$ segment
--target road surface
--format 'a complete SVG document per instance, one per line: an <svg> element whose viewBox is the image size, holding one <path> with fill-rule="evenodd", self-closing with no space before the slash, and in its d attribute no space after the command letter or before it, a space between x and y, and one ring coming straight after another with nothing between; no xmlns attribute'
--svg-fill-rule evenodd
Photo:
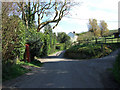
<svg viewBox="0 0 120 90"><path fill-rule="evenodd" d="M44 62L44 65L42 67L38 68L33 68L33 70L32 71L13 80L9 81L3 83L3 87L20 88L120 88L119 86L114 80L110 70L108 69L113 67L113 64L115 60L116 54L117 56L118 51L113 52L112 54L103 58L97 59L84 60L80 60L66 59L62 58L64 51L62 52L58 52L55 54L49 56L49 57L42 59L40 59L43 64Z"/></svg>

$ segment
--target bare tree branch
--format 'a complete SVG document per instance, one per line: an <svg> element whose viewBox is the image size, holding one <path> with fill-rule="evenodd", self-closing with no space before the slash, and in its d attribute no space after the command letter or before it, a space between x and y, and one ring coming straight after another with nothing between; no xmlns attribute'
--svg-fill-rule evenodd
<svg viewBox="0 0 120 90"><path fill-rule="evenodd" d="M29 6L29 10L30 8L32 13L28 13L30 14L29 17L26 17L25 9L28 9L24 7L27 6L27 7L31 4L29 3L30 4L25 3L21 2L23 3L18 3L18 5L21 9L22 13L24 17L24 20L27 26L28 26L29 22L28 24L27 18L32 18L33 15L37 14L38 16L38 26L37 30L38 32L45 26L50 23L54 23L56 24L52 27L55 28L57 26L64 16L68 14L71 7L75 5L76 4L72 4L71 0L64 0L64 2L63 2L60 0L55 0L55 2L54 2L51 0L48 1L50 2L40 2L40 0L39 1L35 3L33 2L31 9Z"/></svg>

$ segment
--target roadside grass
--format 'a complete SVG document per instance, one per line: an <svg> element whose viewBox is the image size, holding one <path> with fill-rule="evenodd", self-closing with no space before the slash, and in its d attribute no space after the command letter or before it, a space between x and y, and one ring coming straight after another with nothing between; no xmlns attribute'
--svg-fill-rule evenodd
<svg viewBox="0 0 120 90"><path fill-rule="evenodd" d="M16 64L22 65L25 65L35 67L41 67L43 63L42 63L39 61L35 59L35 60L30 62L30 63L26 61L27 62L21 61Z"/></svg>
<svg viewBox="0 0 120 90"><path fill-rule="evenodd" d="M103 57L108 55L113 51L111 49L106 46L108 45L103 45L103 48L101 45L97 44L80 44L82 45L77 45L70 47L72 48L67 49L65 53L64 52L64 56L65 58L78 59L90 59Z"/></svg>
<svg viewBox="0 0 120 90"><path fill-rule="evenodd" d="M20 65L18 64L17 64L10 66L5 66L7 65L3 66L2 75L2 80L3 82L9 80L13 79L26 73L30 71L30 70L24 68Z"/></svg>
<svg viewBox="0 0 120 90"><path fill-rule="evenodd" d="M113 72L114 79L120 84L120 53L119 53L114 64L112 72Z"/></svg>
<svg viewBox="0 0 120 90"><path fill-rule="evenodd" d="M19 76L20 76L32 70L30 69L24 68L23 65L25 66L36 67L41 67L42 65L42 63L40 61L36 60L33 61L29 63L30 62L19 61L15 64L11 65L9 63L3 64L2 69L2 80L3 82L9 80L16 78Z"/></svg>

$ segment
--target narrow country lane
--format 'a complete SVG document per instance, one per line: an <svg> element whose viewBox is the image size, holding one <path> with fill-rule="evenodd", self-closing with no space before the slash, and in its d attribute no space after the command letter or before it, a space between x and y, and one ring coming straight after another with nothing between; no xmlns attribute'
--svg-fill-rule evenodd
<svg viewBox="0 0 120 90"><path fill-rule="evenodd" d="M42 59L40 59L43 64L44 62L44 65L40 68L33 68L33 71L32 71L13 80L3 83L3 87L9 87L14 88L12 87L23 88L118 88L119 86L114 80L110 71L109 68L112 68L116 56L118 52L118 50L103 58L98 59L84 60L78 60L66 59L62 58L64 51L62 52L58 52L55 54L51 55L46 58Z"/></svg>

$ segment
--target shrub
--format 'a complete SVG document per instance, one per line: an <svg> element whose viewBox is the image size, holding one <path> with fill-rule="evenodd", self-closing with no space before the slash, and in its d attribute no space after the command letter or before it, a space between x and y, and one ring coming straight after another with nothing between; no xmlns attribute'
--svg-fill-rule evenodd
<svg viewBox="0 0 120 90"><path fill-rule="evenodd" d="M30 45L30 55L31 53L30 57L31 55L31 60L34 60L35 55L37 57L44 57L54 52L55 52L56 38L56 34L51 31L53 30L49 28L45 28L44 33L40 32L37 32L36 28L35 27L31 27L33 28L28 29L27 34L26 32L27 36L26 34L27 38L26 39L28 44Z"/></svg>
<svg viewBox="0 0 120 90"><path fill-rule="evenodd" d="M39 57L39 55L40 57L43 50L44 40L44 34L40 32L36 32L38 31L33 27L33 28L27 30L26 35L26 44L27 42L30 46L30 52L31 60L33 61L35 56Z"/></svg>
<svg viewBox="0 0 120 90"><path fill-rule="evenodd" d="M18 16L10 16L8 20L4 23L2 30L3 34L2 39L2 47L3 45L2 50L3 63L4 62L8 62L10 60L12 62L14 62L13 59L14 61L17 56L19 59L23 59L23 55L25 50L25 30L26 30L25 26Z"/></svg>
<svg viewBox="0 0 120 90"><path fill-rule="evenodd" d="M65 44L63 43L56 45L56 49L59 50L64 50L65 46Z"/></svg>
<svg viewBox="0 0 120 90"><path fill-rule="evenodd" d="M76 45L71 47L70 49L66 50L65 54L63 55L66 57L71 58L86 59L93 58L97 58L108 55L111 51L110 49L105 46L102 47L104 47L102 51L101 45L94 45L90 44L88 45L84 44L82 45Z"/></svg>
<svg viewBox="0 0 120 90"><path fill-rule="evenodd" d="M116 59L116 60L113 67L113 74L116 81L120 84L120 53L119 53L117 58Z"/></svg>

